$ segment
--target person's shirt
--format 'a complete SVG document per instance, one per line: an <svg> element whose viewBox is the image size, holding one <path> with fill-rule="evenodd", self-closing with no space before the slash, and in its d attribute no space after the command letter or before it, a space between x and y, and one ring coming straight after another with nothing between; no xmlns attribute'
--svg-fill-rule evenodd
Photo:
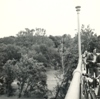
<svg viewBox="0 0 100 99"><path fill-rule="evenodd" d="M87 58L87 53L88 55L87 49L83 54L82 56L84 64L87 64L86 60Z"/></svg>
<svg viewBox="0 0 100 99"><path fill-rule="evenodd" d="M96 61L98 63L100 63L100 55L98 55Z"/></svg>
<svg viewBox="0 0 100 99"><path fill-rule="evenodd" d="M86 60L87 63L89 63L93 61L94 59L93 54L92 53L88 53Z"/></svg>
<svg viewBox="0 0 100 99"><path fill-rule="evenodd" d="M82 56L83 58L87 57L87 53L89 52L85 51Z"/></svg>
<svg viewBox="0 0 100 99"><path fill-rule="evenodd" d="M97 59L97 54L95 54L97 53L93 54L93 58L92 62L95 63L96 63Z"/></svg>
<svg viewBox="0 0 100 99"><path fill-rule="evenodd" d="M97 57L96 62L97 67L100 67L100 53Z"/></svg>

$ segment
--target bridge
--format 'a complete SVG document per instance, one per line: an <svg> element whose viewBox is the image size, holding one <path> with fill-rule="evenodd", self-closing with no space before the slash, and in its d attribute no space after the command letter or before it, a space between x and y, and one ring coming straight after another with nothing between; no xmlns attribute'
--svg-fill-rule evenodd
<svg viewBox="0 0 100 99"><path fill-rule="evenodd" d="M84 77L86 77L82 75L82 72L85 70L81 67L84 67L84 65L82 61L82 58L79 58L78 64L76 69L75 69L73 73L73 77L69 88L67 93L65 97L65 99L100 99L100 76L99 78L99 82L96 88L95 89L91 88L88 86L87 85L85 81L84 82ZM100 68L98 68L99 70L100 73ZM83 92L84 90L84 94Z"/></svg>
<svg viewBox="0 0 100 99"><path fill-rule="evenodd" d="M99 76L99 80L98 87L97 85L95 89L89 86L88 84L89 83L85 81L86 79L84 78L86 78L84 74L84 76L82 75L83 69L82 67L84 66L82 59L81 50L81 36L80 29L79 14L81 6L76 6L75 9L76 7L77 15L77 19L78 23L77 21L78 25L78 44L79 58L77 67L74 71L73 73L73 77L71 82L69 88L65 97L65 99L100 99L100 78ZM99 71L100 73L100 70Z"/></svg>

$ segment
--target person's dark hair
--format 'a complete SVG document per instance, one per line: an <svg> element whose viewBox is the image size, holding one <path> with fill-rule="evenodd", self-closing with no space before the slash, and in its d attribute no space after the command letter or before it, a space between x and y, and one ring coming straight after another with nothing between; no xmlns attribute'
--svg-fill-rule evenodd
<svg viewBox="0 0 100 99"><path fill-rule="evenodd" d="M97 48L93 47L90 47L89 52L94 52L92 51Z"/></svg>

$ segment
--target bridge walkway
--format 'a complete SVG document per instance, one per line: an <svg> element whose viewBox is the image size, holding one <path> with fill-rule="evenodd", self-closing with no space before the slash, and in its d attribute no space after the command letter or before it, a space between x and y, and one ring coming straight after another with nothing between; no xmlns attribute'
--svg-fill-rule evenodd
<svg viewBox="0 0 100 99"><path fill-rule="evenodd" d="M92 90L94 90L93 93L91 91L92 97L95 97L92 99L100 99L100 76L98 79L98 84L96 88L94 89ZM81 93L81 99L86 99L86 98L83 92L84 88L84 82L83 84L84 80L83 82L84 78L83 80L84 77L82 75L81 80L81 91L80 89ZM82 64L82 74L86 74L86 69L84 69L84 64ZM100 74L100 67L98 67L98 74ZM90 97L89 99L91 99ZM95 75L94 74L94 76L95 76ZM90 89L89 90L90 92ZM89 93L88 92L88 94L89 94ZM94 93L95 93L95 94L94 95Z"/></svg>

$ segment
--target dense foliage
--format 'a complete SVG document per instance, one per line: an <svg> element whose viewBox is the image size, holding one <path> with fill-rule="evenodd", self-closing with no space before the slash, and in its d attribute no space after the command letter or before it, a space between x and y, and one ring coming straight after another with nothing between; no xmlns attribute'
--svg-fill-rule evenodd
<svg viewBox="0 0 100 99"><path fill-rule="evenodd" d="M46 30L41 28L31 29L25 28L25 31L21 31L18 33L16 37L11 36L3 38L0 38L0 81L4 79L5 79L4 83L2 84L6 86L4 89L5 91L3 92L9 95L7 96L12 95L13 91L11 85L16 78L18 82L19 93L18 94L19 98L22 95L32 96L33 94L38 95L42 95L43 97L46 93L48 89L47 88L46 80L47 80L46 74L46 70L53 68L54 69L62 71L62 63L63 61L65 75L63 80L62 82L62 86L59 85L57 89L56 99L57 98L64 98L65 95L69 86L70 82L72 78L72 73L75 68L76 68L78 61L78 35L76 34L74 38L71 38L71 35L67 35L65 34L62 36L54 36L50 35L49 37L47 36L46 35ZM91 51L93 47L96 47L98 52L100 52L100 36L97 36L92 29L88 26L85 29L85 26L83 24L81 29L82 47L82 51L83 53L86 49L90 51ZM62 58L63 56L63 60L62 62ZM63 47L62 45L63 43Z"/></svg>

